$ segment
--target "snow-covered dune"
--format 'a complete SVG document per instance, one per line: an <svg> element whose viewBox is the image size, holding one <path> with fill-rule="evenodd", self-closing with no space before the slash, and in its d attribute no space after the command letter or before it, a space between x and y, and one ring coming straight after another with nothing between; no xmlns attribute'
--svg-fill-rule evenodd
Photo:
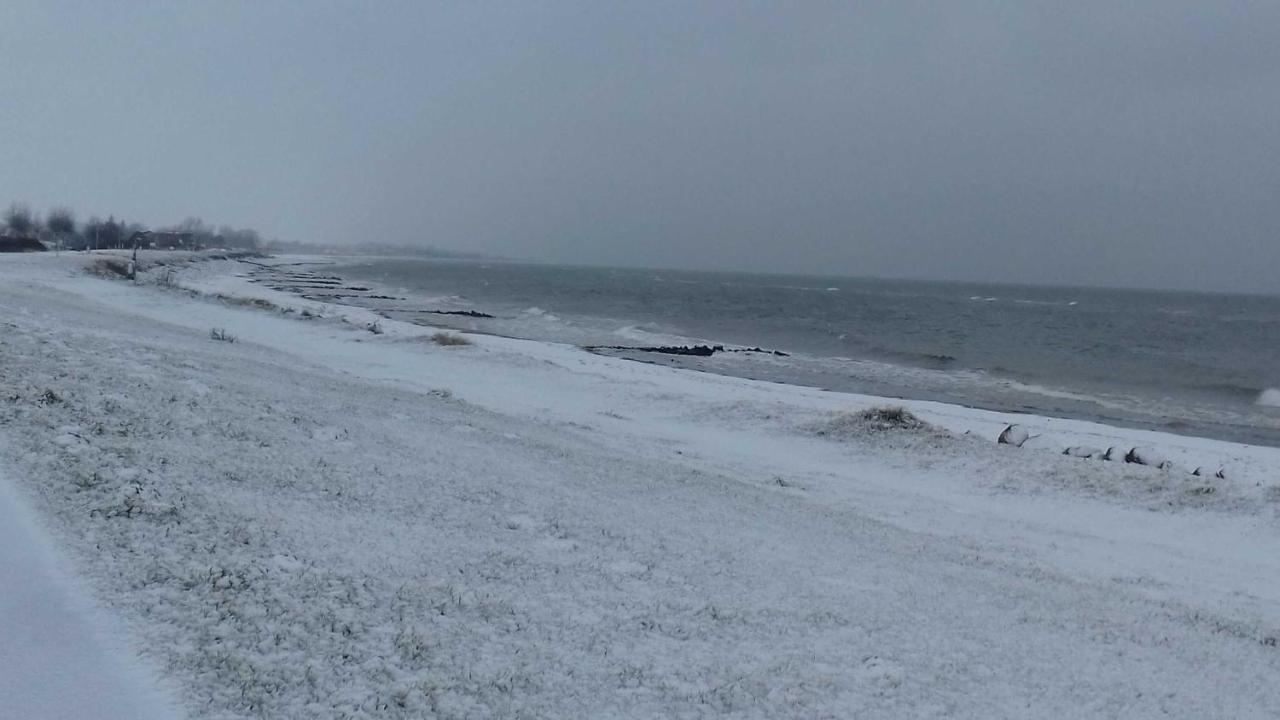
<svg viewBox="0 0 1280 720"><path fill-rule="evenodd" d="M85 256L0 259L0 461L102 603L178 690L191 717L1273 717L1280 713L1280 609L1280 451L1066 420L1004 415L933 403L900 402L930 425L908 430L865 423L856 414L886 401L629 362L552 344L478 335L461 347L431 343L433 329L381 319L367 311L303 299L248 283L242 263L204 262L136 284L84 274ZM1145 448L1175 463L1166 469L1064 456L1066 446ZM1022 448L995 445L995 436L1013 420L1033 436Z"/></svg>

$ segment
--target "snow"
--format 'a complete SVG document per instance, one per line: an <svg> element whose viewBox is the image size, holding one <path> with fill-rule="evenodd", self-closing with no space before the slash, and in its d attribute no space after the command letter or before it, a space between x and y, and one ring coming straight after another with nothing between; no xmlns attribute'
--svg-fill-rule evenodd
<svg viewBox="0 0 1280 720"><path fill-rule="evenodd" d="M705 374L593 355L569 346L475 335L471 346L443 347L424 341L435 329L381 319L382 335L367 331L372 312L296 298L249 283L242 263L210 261L183 268L172 288L99 279L80 272L84 255L0 260L0 457L95 598L177 693L191 717L1274 717L1280 714L1280 535L1277 530L1279 450L1073 421L844 394ZM1062 455L1069 446L1144 448L1178 466L1167 470ZM860 431L857 412L884 404L903 405L929 427ZM1030 433L1024 447L997 446L994 438L1012 422ZM1225 469L1224 478L1191 476L1198 466ZM212 327L225 328L238 342L211 341Z"/></svg>
<svg viewBox="0 0 1280 720"><path fill-rule="evenodd" d="M0 474L0 670L0 717L34 720L143 720L182 717L153 675L114 634L110 625L67 573L35 519L4 476Z"/></svg>

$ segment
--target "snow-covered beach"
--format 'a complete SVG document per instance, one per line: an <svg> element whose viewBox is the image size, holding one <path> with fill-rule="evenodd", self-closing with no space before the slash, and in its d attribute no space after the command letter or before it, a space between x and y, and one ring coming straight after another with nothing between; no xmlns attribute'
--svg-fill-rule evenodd
<svg viewBox="0 0 1280 720"><path fill-rule="evenodd" d="M1064 420L1000 414L929 402L901 402L700 373L590 354L572 346L488 336L455 347L432 343L433 329L264 288L236 261L208 261L145 273L138 284L87 274L99 254L0 257L0 478L28 503L108 618L193 717L1274 717L1280 714L1280 610L1280 450ZM1064 456L1066 446L1145 448L1173 463L1166 469ZM859 421L858 411L901 404L933 427L884 430ZM994 444L1009 421L1023 424L1033 436L1022 449ZM300 257L258 261L270 264L326 262Z"/></svg>

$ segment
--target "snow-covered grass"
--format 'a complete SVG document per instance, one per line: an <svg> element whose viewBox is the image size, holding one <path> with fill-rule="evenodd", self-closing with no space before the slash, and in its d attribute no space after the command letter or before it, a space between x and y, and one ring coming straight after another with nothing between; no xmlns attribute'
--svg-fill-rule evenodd
<svg viewBox="0 0 1280 720"><path fill-rule="evenodd" d="M0 440L7 474L54 533L95 596L178 692L192 717L1275 717L1280 711L1280 551L1278 451L1048 418L1016 417L1036 435L1022 449L995 445L994 438L1013 417L934 403L894 401L715 376L591 355L571 347L470 334L470 347L441 347L429 339L437 331L252 285L235 262L193 263L154 285L93 278L66 256L0 260ZM1151 447L1183 468L1171 470L1063 456L1066 445ZM1225 479L1191 476L1186 466L1223 466ZM212 326L237 337L236 343L209 341Z"/></svg>
<svg viewBox="0 0 1280 720"><path fill-rule="evenodd" d="M442 346L463 346L472 344L471 341L464 337L455 333L443 332L434 332L430 337L431 341Z"/></svg>
<svg viewBox="0 0 1280 720"><path fill-rule="evenodd" d="M878 406L854 412L840 412L814 426L816 434L840 438L863 435L871 433L899 432L937 432L929 424L901 406Z"/></svg>

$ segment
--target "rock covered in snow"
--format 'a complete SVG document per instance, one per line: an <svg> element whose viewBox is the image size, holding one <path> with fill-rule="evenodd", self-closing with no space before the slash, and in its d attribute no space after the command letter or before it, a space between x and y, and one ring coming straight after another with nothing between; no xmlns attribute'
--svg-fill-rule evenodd
<svg viewBox="0 0 1280 720"><path fill-rule="evenodd" d="M1101 449L1087 446L1072 446L1065 449L1063 454L1068 456L1089 459L1102 459L1105 453Z"/></svg>
<svg viewBox="0 0 1280 720"><path fill-rule="evenodd" d="M1030 436L1028 432L1023 426L1015 424L1010 424L1001 432L997 440L998 444L1006 444L1020 447L1028 440Z"/></svg>
<svg viewBox="0 0 1280 720"><path fill-rule="evenodd" d="M1172 467L1172 462L1150 448L1134 447L1123 457L1126 463L1142 465L1155 467L1161 469L1166 469Z"/></svg>

